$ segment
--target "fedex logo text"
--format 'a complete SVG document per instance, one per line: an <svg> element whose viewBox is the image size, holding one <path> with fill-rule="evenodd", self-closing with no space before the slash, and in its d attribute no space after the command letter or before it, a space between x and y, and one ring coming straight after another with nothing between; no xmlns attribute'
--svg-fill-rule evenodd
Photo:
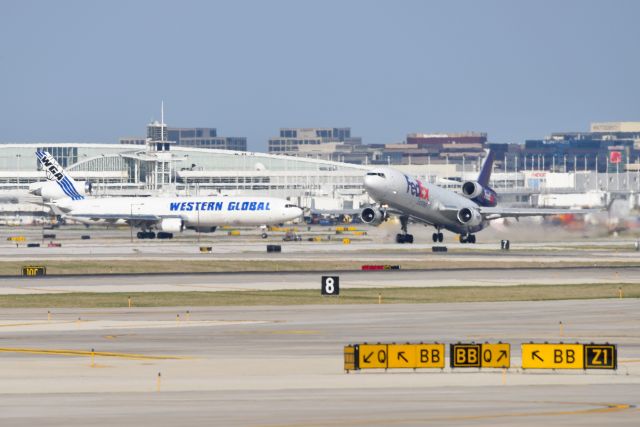
<svg viewBox="0 0 640 427"><path fill-rule="evenodd" d="M411 195L423 200L429 200L429 191L427 187L422 184L419 180L414 180L405 174L405 178L407 183L407 187L406 192Z"/></svg>

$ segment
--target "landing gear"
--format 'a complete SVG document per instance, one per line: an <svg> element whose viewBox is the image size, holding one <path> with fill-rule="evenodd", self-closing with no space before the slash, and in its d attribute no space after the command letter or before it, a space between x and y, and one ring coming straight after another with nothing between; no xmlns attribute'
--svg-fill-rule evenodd
<svg viewBox="0 0 640 427"><path fill-rule="evenodd" d="M413 243L414 239L413 240L413 235L409 234L408 233L408 216L400 216L401 228L402 233L396 235L396 242L400 244L409 243L409 244Z"/></svg>
<svg viewBox="0 0 640 427"><path fill-rule="evenodd" d="M475 244L476 242L476 238L474 234L470 234L464 235L461 234L459 238L460 243L468 243Z"/></svg>
<svg viewBox="0 0 640 427"><path fill-rule="evenodd" d="M439 242L443 242L444 238L444 237L442 232L436 232L438 233L433 233L432 238L433 242L435 243Z"/></svg>
<svg viewBox="0 0 640 427"><path fill-rule="evenodd" d="M137 238L140 239L154 239L156 238L156 234L154 232L150 231L142 231L137 233Z"/></svg>
<svg viewBox="0 0 640 427"><path fill-rule="evenodd" d="M264 232L261 234L261 238L263 239L266 239L268 236L266 232Z"/></svg>
<svg viewBox="0 0 640 427"><path fill-rule="evenodd" d="M401 244L408 243L413 243L413 235L409 234L397 234L396 237L396 242Z"/></svg>

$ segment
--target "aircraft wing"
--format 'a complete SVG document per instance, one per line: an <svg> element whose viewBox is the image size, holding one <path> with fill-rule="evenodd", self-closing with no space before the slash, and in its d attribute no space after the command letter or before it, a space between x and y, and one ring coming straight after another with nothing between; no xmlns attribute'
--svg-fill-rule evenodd
<svg viewBox="0 0 640 427"><path fill-rule="evenodd" d="M485 220L493 220L501 218L513 218L537 216L544 216L570 214L585 214L597 212L599 210L589 209L557 209L535 208L512 208L490 207L479 207L480 212Z"/></svg>

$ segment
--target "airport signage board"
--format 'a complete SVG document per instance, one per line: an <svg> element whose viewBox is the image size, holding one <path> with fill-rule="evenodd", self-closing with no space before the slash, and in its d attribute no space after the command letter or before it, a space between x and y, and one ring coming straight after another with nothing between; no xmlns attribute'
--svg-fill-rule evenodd
<svg viewBox="0 0 640 427"><path fill-rule="evenodd" d="M321 295L326 296L338 296L340 291L339 286L339 276L322 276L321 281Z"/></svg>
<svg viewBox="0 0 640 427"><path fill-rule="evenodd" d="M23 266L22 269L22 276L32 277L36 277L45 276L46 274L46 267L42 266Z"/></svg>
<svg viewBox="0 0 640 427"><path fill-rule="evenodd" d="M610 369L614 370L617 369L617 350L616 345L610 344L584 344L584 369Z"/></svg>
<svg viewBox="0 0 640 427"><path fill-rule="evenodd" d="M425 344L421 343L414 345L416 350L416 364L415 368L429 368L444 369L445 365L445 344L434 343L432 344Z"/></svg>
<svg viewBox="0 0 640 427"><path fill-rule="evenodd" d="M470 343L459 343L450 345L450 366L453 368L510 368L510 344L501 342L497 343L486 343L482 344Z"/></svg>
<svg viewBox="0 0 640 427"><path fill-rule="evenodd" d="M344 370L348 372L356 369L355 347L350 345L348 345L344 347Z"/></svg>
<svg viewBox="0 0 640 427"><path fill-rule="evenodd" d="M450 366L453 368L460 368L464 367L468 368L472 367L481 368L481 344L463 344L459 343L450 345Z"/></svg>
<svg viewBox="0 0 640 427"><path fill-rule="evenodd" d="M510 368L510 344L506 343L485 343L481 345L481 368Z"/></svg>
<svg viewBox="0 0 640 427"><path fill-rule="evenodd" d="M521 346L522 360L522 369L584 369L584 346L580 344L546 343L523 343Z"/></svg>
<svg viewBox="0 0 640 427"><path fill-rule="evenodd" d="M357 355L358 369L386 369L388 365L387 366L388 344L361 344L355 346Z"/></svg>
<svg viewBox="0 0 640 427"><path fill-rule="evenodd" d="M416 350L415 345L409 344L388 344L388 368L415 368L416 364Z"/></svg>
<svg viewBox="0 0 640 427"><path fill-rule="evenodd" d="M445 344L433 343L380 344L368 344L364 343L351 346L346 346L344 351L345 363L345 370L358 369L417 369L421 368L444 369L445 365ZM351 368L350 359L355 360L355 366ZM354 348L352 357L350 348Z"/></svg>

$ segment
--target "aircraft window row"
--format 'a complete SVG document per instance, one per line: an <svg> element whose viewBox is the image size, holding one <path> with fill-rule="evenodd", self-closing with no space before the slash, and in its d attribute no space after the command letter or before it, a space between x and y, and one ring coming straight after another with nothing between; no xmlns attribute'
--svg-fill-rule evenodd
<svg viewBox="0 0 640 427"><path fill-rule="evenodd" d="M385 174L384 173L376 172L369 172L365 175L370 176L378 176L384 178L385 178Z"/></svg>
<svg viewBox="0 0 640 427"><path fill-rule="evenodd" d="M285 208L295 208L299 207L297 205L289 204L285 204Z"/></svg>

